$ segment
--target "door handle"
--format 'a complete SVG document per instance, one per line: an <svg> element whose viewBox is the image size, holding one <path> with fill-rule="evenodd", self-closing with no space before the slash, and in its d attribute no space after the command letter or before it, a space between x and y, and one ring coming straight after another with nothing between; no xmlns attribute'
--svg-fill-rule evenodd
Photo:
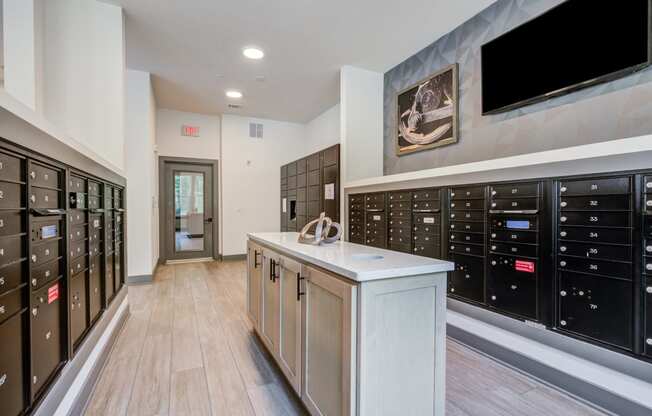
<svg viewBox="0 0 652 416"><path fill-rule="evenodd" d="M213 218L207 218L203 220L205 221L204 222L208 223L212 223L213 222Z"/></svg>
<svg viewBox="0 0 652 416"><path fill-rule="evenodd" d="M301 276L301 272L297 273L297 301L300 301L302 295L305 295L305 292L301 292L301 280L303 280L306 278L302 277Z"/></svg>

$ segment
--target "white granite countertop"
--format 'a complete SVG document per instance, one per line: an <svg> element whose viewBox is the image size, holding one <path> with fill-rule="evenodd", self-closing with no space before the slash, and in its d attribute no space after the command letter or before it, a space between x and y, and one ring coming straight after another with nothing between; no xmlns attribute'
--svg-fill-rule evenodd
<svg viewBox="0 0 652 416"><path fill-rule="evenodd" d="M331 244L326 244L318 246L298 243L298 232L269 232L267 233L249 233L248 236L251 240L303 261L310 263L357 282L452 271L455 263L413 255L382 249L341 241Z"/></svg>

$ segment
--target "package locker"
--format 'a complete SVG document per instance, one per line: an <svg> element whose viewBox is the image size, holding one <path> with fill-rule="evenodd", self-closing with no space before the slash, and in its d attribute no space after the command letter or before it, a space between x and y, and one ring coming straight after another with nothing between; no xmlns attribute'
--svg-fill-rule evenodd
<svg viewBox="0 0 652 416"><path fill-rule="evenodd" d="M412 253L412 193L409 191L396 191L387 193L389 199L388 204L389 219L388 220L388 248L392 250L408 253Z"/></svg>
<svg viewBox="0 0 652 416"><path fill-rule="evenodd" d="M441 258L441 189L421 189L411 192L411 209L413 225L412 230L412 252L417 255L435 258Z"/></svg>
<svg viewBox="0 0 652 416"><path fill-rule="evenodd" d="M364 194L359 194L355 195L349 195L349 241L354 243L365 244L365 221L364 198Z"/></svg>

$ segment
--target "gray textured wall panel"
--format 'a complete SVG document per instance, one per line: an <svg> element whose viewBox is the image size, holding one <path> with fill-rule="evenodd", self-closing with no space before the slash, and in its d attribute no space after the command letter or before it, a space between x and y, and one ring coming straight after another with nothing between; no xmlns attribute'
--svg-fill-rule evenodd
<svg viewBox="0 0 652 416"><path fill-rule="evenodd" d="M384 171L386 175L547 150L576 145L592 143L652 133L652 68L609 83L599 85L557 98L498 115L481 116L481 70L480 49L481 45L557 5L564 0L499 0L493 5L386 73L384 79ZM459 107L459 143L397 157L394 144L396 127L395 114L397 92L436 71L455 62L459 63L460 84ZM605 49L605 59L609 59L608 49Z"/></svg>

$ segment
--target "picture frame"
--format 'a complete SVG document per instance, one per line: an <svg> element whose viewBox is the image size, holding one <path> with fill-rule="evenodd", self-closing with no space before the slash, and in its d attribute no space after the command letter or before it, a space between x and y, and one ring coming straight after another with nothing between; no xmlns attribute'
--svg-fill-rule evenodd
<svg viewBox="0 0 652 416"><path fill-rule="evenodd" d="M452 144L458 142L459 106L458 100L459 94L458 63L446 67L403 89L396 94L396 109L395 140L396 154L399 156Z"/></svg>

